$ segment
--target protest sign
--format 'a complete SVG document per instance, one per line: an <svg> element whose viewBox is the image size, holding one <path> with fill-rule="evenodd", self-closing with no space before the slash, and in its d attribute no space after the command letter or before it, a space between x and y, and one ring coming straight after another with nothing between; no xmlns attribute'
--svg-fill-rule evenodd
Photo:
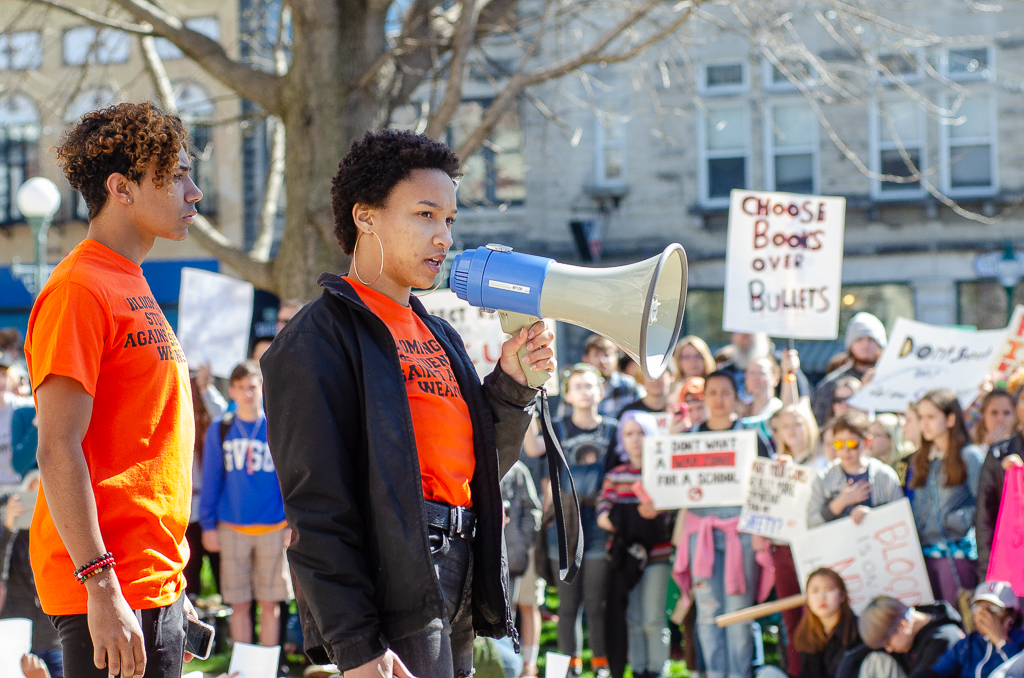
<svg viewBox="0 0 1024 678"><path fill-rule="evenodd" d="M846 200L841 197L825 197L772 192L733 190L731 194L727 242L723 329L735 332L767 332L770 336L806 339L836 339L838 331Z"/></svg>
<svg viewBox="0 0 1024 678"><path fill-rule="evenodd" d="M968 406L977 395L979 385L987 373L998 346L1005 336L1005 330L992 330L980 331L931 325L900 317L896 320L887 346L875 367L875 377L847 402L857 409L887 412L903 412L909 402L915 402L932 389L947 388L956 391L962 406Z"/></svg>
<svg viewBox="0 0 1024 678"><path fill-rule="evenodd" d="M238 642L234 642L232 654L228 671L229 675L234 675L237 671L237 678L277 678L281 649L280 645L267 647Z"/></svg>
<svg viewBox="0 0 1024 678"><path fill-rule="evenodd" d="M1024 560L1021 555L1024 544L1024 468L1016 467L1006 470L1003 492L993 539L986 581L1008 581L1019 597L1024 595Z"/></svg>
<svg viewBox="0 0 1024 678"><path fill-rule="evenodd" d="M747 475L751 460L757 456L757 440L755 431L730 430L724 431L648 437L644 439L642 482L657 509L693 508L698 507L739 506L743 504Z"/></svg>
<svg viewBox="0 0 1024 678"><path fill-rule="evenodd" d="M815 475L812 469L790 462L784 462L756 457L752 462L748 474L747 491L738 526L738 531L764 536L778 541L789 542L807 531L807 508Z"/></svg>
<svg viewBox="0 0 1024 678"><path fill-rule="evenodd" d="M32 650L32 621L25 618L10 618L0 620L0 676L9 677L24 677L21 667L21 658Z"/></svg>
<svg viewBox="0 0 1024 678"><path fill-rule="evenodd" d="M209 361L213 376L229 378L232 368L247 358L253 307L254 289L252 284L224 275L204 270L186 267L181 270L177 339L190 367L194 369Z"/></svg>
<svg viewBox="0 0 1024 678"><path fill-rule="evenodd" d="M1002 343L997 350L989 372L1001 372L1008 376L1012 374L1024 364L1024 305L1016 306Z"/></svg>
<svg viewBox="0 0 1024 678"><path fill-rule="evenodd" d="M909 500L904 498L895 502L872 508L858 526L849 518L839 519L809 530L790 544L800 584L803 589L810 573L820 567L830 568L841 576L846 586L850 604L854 612L859 614L873 598L882 595L893 596L909 606L934 602Z"/></svg>

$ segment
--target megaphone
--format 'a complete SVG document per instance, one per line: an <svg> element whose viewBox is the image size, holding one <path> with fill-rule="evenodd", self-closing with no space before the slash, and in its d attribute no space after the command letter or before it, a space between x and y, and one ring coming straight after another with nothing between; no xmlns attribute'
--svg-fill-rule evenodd
<svg viewBox="0 0 1024 678"><path fill-rule="evenodd" d="M637 362L647 379L656 379L665 371L681 330L685 304L688 268L684 249L678 244L669 245L660 255L629 265L605 268L588 268L562 264L548 258L515 252L505 245L490 244L459 254L452 264L449 285L458 297L474 306L498 310L504 332L512 334L544 317L580 326L609 338ZM530 386L541 387L548 375L525 369ZM520 353L520 360L526 353L525 348Z"/></svg>

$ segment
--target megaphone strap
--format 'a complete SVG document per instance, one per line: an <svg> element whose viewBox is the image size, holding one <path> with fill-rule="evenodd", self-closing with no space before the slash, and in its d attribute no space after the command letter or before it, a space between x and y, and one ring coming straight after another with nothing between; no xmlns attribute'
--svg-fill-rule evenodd
<svg viewBox="0 0 1024 678"><path fill-rule="evenodd" d="M572 583L582 564L584 550L583 531L575 485L563 452L553 429L546 392L541 389L540 425L545 444L555 517L555 523L558 542L559 578L566 583ZM563 505L561 493L563 477L568 479L571 501L568 506ZM568 530L571 524L574 529L573 534ZM570 551L574 553L570 562ZM565 516L567 508L569 515Z"/></svg>

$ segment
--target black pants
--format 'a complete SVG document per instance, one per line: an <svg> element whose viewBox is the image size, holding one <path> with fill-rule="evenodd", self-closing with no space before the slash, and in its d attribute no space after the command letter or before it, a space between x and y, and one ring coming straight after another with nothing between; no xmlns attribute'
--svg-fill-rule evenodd
<svg viewBox="0 0 1024 678"><path fill-rule="evenodd" d="M146 670L143 678L178 678L182 675L185 632L182 594L176 602L164 607L141 611L142 627L146 657ZM106 668L97 669L93 661L94 649L88 627L87 614L51 616L51 620L59 635L63 650L64 678L108 678L109 674Z"/></svg>

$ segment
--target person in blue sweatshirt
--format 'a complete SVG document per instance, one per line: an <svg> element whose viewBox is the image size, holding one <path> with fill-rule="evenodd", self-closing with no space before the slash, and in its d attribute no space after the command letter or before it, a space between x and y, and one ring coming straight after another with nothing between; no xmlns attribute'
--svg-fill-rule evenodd
<svg viewBox="0 0 1024 678"><path fill-rule="evenodd" d="M976 629L945 652L931 668L925 678L987 678L997 667L1024 650L1024 631L1021 627L1021 617L1018 598L1008 582L992 581L978 584L971 602L971 609Z"/></svg>
<svg viewBox="0 0 1024 678"><path fill-rule="evenodd" d="M209 552L220 552L221 592L224 603L232 607L230 630L234 642L254 642L250 605L254 599L260 604L260 643L267 646L278 645L280 631L280 602L292 599L292 592L285 551L290 537L278 478L268 445L266 419L261 406L262 376L258 365L250 360L235 367L230 378L229 394L237 410L217 419L208 427L204 443L200 513L203 545Z"/></svg>

